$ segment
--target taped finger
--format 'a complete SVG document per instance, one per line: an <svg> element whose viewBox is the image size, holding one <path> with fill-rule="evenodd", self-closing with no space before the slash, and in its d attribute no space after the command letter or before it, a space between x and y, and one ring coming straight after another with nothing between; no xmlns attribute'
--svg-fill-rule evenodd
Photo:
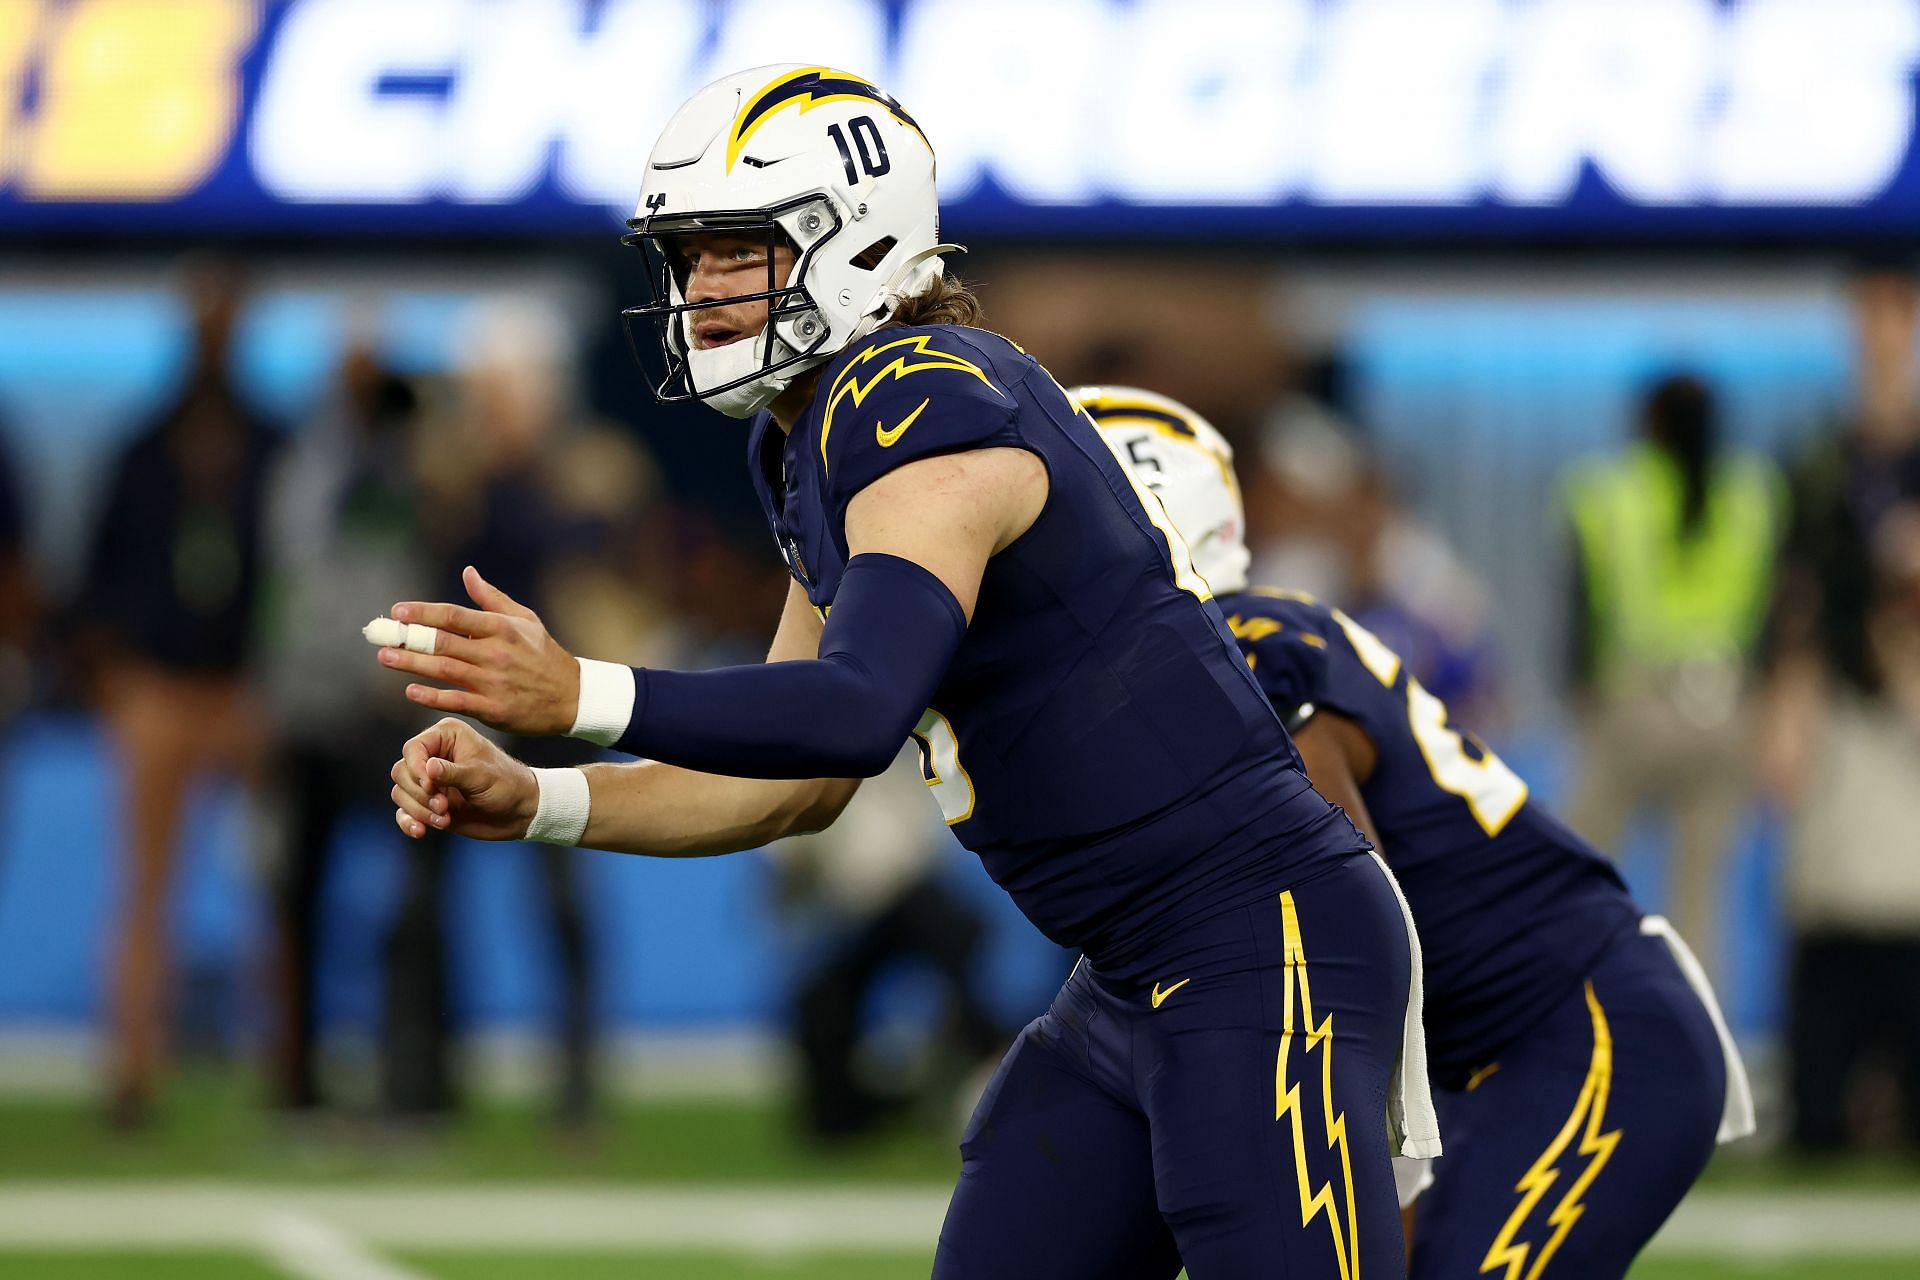
<svg viewBox="0 0 1920 1280"><path fill-rule="evenodd" d="M416 623L403 623L388 617L372 619L363 629L363 635L369 643L382 647L400 648L423 655L433 655L439 647L440 634L434 627Z"/></svg>

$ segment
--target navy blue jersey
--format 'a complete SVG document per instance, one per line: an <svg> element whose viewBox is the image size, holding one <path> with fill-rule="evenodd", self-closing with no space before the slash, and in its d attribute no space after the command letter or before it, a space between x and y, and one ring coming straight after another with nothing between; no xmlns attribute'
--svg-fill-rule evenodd
<svg viewBox="0 0 1920 1280"><path fill-rule="evenodd" d="M1002 337L966 326L888 327L854 344L825 367L814 402L787 437L763 414L750 435L750 469L783 556L817 610L830 609L848 558L843 516L853 496L894 468L931 456L992 447L1022 448L1040 457L1050 476L1047 502L1031 529L988 562L967 633L915 735L922 748L927 778L950 826L1043 933L1118 974L1177 923L1254 901L1366 845L1354 828L1310 788L1288 738L1244 664L1156 502L1138 493L1095 427L1037 362Z"/></svg>
<svg viewBox="0 0 1920 1280"><path fill-rule="evenodd" d="M1360 793L1419 927L1425 964L1426 1026L1434 1078L1443 1083L1490 1061L1497 1048L1528 1028L1580 981L1607 944L1641 914L1609 861L1530 798L1525 783L1479 741L1450 724L1446 707L1405 670L1399 656L1343 613L1294 594L1253 590L1218 601L1255 677L1283 718L1331 710L1357 723L1377 749L1377 763Z"/></svg>

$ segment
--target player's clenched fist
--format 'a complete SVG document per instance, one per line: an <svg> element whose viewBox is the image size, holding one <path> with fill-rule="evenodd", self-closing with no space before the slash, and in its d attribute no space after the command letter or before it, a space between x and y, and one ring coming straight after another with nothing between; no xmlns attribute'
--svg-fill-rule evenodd
<svg viewBox="0 0 1920 1280"><path fill-rule="evenodd" d="M480 839L517 840L525 836L538 808L539 792L533 771L463 721L448 717L406 741L401 758L390 769L396 823L409 837L420 838L431 828Z"/></svg>
<svg viewBox="0 0 1920 1280"><path fill-rule="evenodd" d="M536 614L489 583L470 565L462 577L478 610L445 603L404 602L393 607L393 621L403 634L419 634L419 628L432 628L431 643L382 646L377 657L383 665L452 688L416 683L407 685L405 696L423 706L475 718L498 729L528 736L562 735L574 726L579 698L579 664L548 633ZM378 640L383 635L370 627L369 638Z"/></svg>

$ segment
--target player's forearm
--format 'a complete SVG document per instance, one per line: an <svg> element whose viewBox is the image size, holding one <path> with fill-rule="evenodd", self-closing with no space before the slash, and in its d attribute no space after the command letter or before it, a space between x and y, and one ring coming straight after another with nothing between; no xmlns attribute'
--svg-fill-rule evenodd
<svg viewBox="0 0 1920 1280"><path fill-rule="evenodd" d="M750 665L699 672L637 670L639 692L630 726L613 745L630 754L668 761L691 770L767 780L807 778L823 775L872 776L885 770L920 717L933 681L903 690L858 662L832 658Z"/></svg>
<svg viewBox="0 0 1920 1280"><path fill-rule="evenodd" d="M710 856L760 847L782 837L820 829L832 822L858 786L858 781L831 779L781 780L739 778L699 772L650 761L633 764L596 764L585 767L591 794L591 810L582 844L611 851L662 857Z"/></svg>
<svg viewBox="0 0 1920 1280"><path fill-rule="evenodd" d="M818 657L699 672L635 671L626 728L613 744L627 753L706 772L765 779L872 776L886 769L927 707L965 633L965 614L949 589L925 568L895 556L869 553L855 556L846 568L832 615L819 638Z"/></svg>

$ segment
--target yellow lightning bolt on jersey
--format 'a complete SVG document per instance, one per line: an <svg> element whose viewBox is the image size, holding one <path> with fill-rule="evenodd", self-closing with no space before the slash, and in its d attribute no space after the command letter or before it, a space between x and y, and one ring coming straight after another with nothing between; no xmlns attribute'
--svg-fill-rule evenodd
<svg viewBox="0 0 1920 1280"><path fill-rule="evenodd" d="M1282 624L1275 620L1258 616L1248 619L1237 613L1227 619L1230 630L1235 637L1253 642L1257 642L1284 629Z"/></svg>
<svg viewBox="0 0 1920 1280"><path fill-rule="evenodd" d="M839 373L830 390L823 419L819 446L824 470L827 465L827 445L836 412L842 401L850 399L856 409L882 382L932 370L952 370L969 374L1001 395L978 365L962 357L929 348L932 336L922 334L877 344L861 352ZM876 369L870 367L882 354L897 351L897 355ZM893 434L895 440L918 413L917 409ZM882 438L882 446L892 445L893 440Z"/></svg>
<svg viewBox="0 0 1920 1280"><path fill-rule="evenodd" d="M1590 981L1584 990L1593 1029L1594 1047L1587 1076L1572 1113L1552 1142L1514 1188L1523 1198L1497 1236L1479 1268L1482 1275L1504 1270L1503 1280L1537 1280L1586 1208L1581 1200L1618 1145L1622 1131L1602 1132L1610 1089L1613 1052L1610 1028ZM1554 1231L1534 1255L1530 1242L1514 1242L1535 1207L1561 1177L1559 1162L1577 1133L1581 1136L1575 1153L1590 1161L1546 1219Z"/></svg>
<svg viewBox="0 0 1920 1280"><path fill-rule="evenodd" d="M1295 905L1290 891L1280 894L1283 923L1285 1016L1276 1067L1276 1120L1289 1119L1303 1228L1323 1211L1328 1219L1341 1280L1356 1280L1359 1275L1359 1242L1344 1110L1336 1116L1333 1107L1333 1030L1331 1013L1315 1025L1307 966ZM1298 1080L1289 1084L1289 1057L1295 1033L1296 985L1301 1024L1306 1028L1304 1052L1322 1049L1320 1091L1327 1148L1338 1152L1344 1195L1337 1194L1332 1179L1313 1189L1307 1171L1306 1139ZM1340 1214L1344 1204L1345 1228Z"/></svg>

